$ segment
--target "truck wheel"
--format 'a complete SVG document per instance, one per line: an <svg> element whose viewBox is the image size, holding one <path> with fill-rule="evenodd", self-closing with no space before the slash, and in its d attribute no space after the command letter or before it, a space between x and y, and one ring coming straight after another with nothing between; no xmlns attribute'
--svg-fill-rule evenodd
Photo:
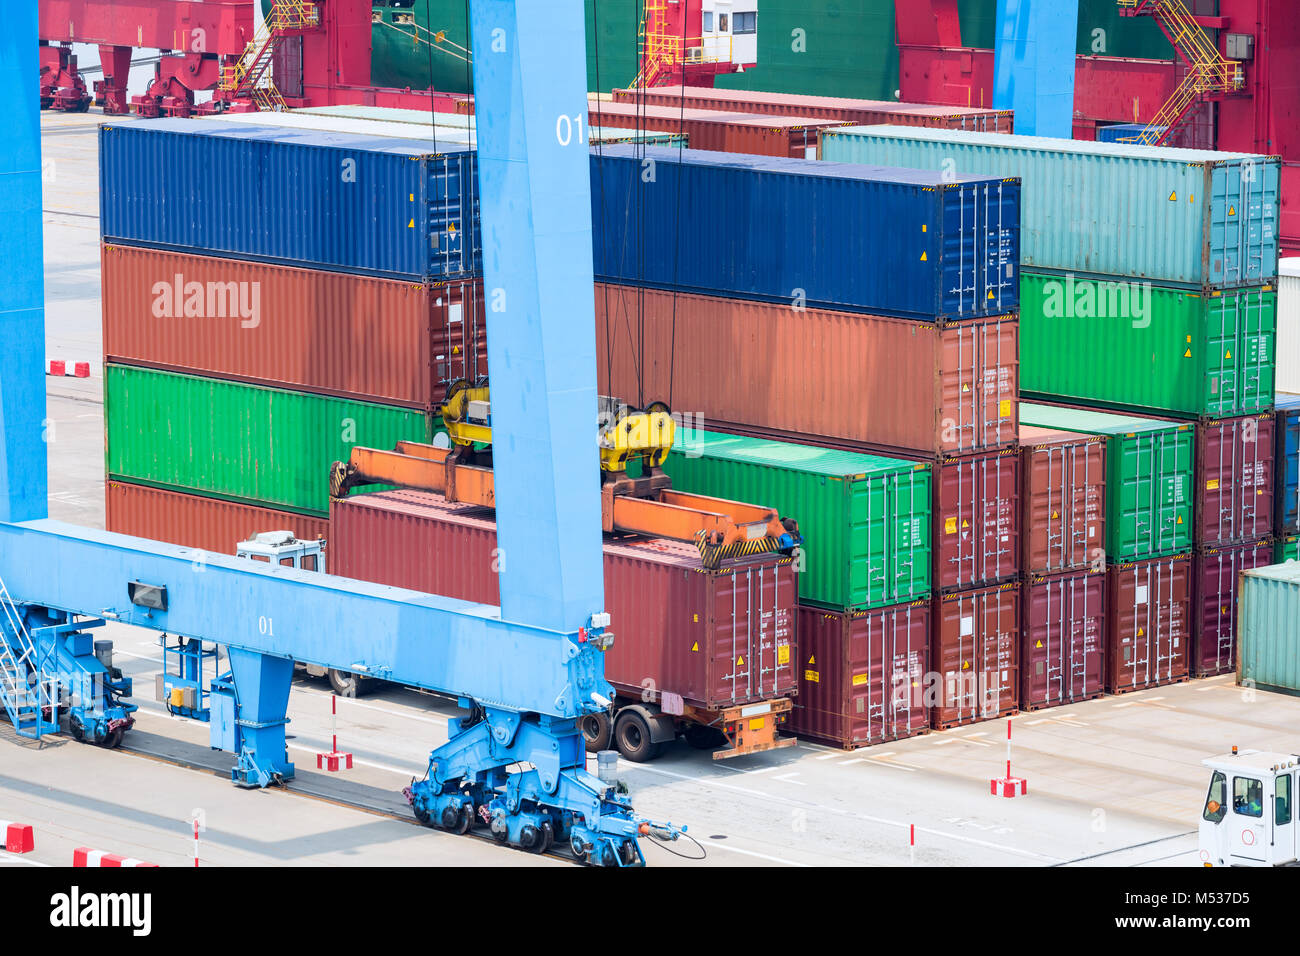
<svg viewBox="0 0 1300 956"><path fill-rule="evenodd" d="M615 724L615 742L620 755L633 762L646 762L652 760L660 754L662 747L652 742L650 727L643 717L634 710L629 709L620 714Z"/></svg>
<svg viewBox="0 0 1300 956"><path fill-rule="evenodd" d="M603 750L609 749L612 735L612 723L608 713L587 714L582 717L580 723L580 728L586 743L586 750L593 753Z"/></svg>
<svg viewBox="0 0 1300 956"><path fill-rule="evenodd" d="M715 727L699 724L692 724L686 728L684 735L688 744L694 748L702 750L711 750L723 745L726 741L725 735Z"/></svg>
<svg viewBox="0 0 1300 956"><path fill-rule="evenodd" d="M346 698L355 698L363 695L369 688L370 680L359 677L352 673L331 669L328 673L328 679L333 690L338 696Z"/></svg>

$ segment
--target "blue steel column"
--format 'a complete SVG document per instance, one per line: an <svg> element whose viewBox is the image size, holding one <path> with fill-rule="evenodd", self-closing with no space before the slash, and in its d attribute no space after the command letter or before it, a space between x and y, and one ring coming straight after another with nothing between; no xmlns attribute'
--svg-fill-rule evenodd
<svg viewBox="0 0 1300 956"><path fill-rule="evenodd" d="M0 103L8 104L4 145L0 150L0 350L0 521L10 522L44 518L47 514L47 455L42 432L46 414L44 372L43 257L41 207L41 158L39 113L37 3L4 3L4 29L0 31Z"/></svg>
<svg viewBox="0 0 1300 956"><path fill-rule="evenodd" d="M583 0L471 0L471 18L486 293L498 539L502 561L500 589L503 618L571 632L604 607L596 423L596 373L584 11Z"/></svg>
<svg viewBox="0 0 1300 956"><path fill-rule="evenodd" d="M1015 131L1020 134L1072 139L1078 0L1002 0L998 10L995 48L994 109L1015 109Z"/></svg>

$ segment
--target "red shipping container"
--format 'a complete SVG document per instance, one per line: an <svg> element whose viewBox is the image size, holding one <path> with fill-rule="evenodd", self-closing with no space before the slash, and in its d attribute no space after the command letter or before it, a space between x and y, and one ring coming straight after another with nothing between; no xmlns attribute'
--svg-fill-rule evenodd
<svg viewBox="0 0 1300 956"><path fill-rule="evenodd" d="M1205 549L1193 557L1193 634L1191 668L1194 676L1206 677L1235 671L1237 666L1238 586L1240 572L1275 563L1272 540L1265 538L1249 544Z"/></svg>
<svg viewBox="0 0 1300 956"><path fill-rule="evenodd" d="M790 558L771 555L753 558L713 571L702 570L698 551L692 545L661 539L624 539L604 543L605 610L611 614L615 645L605 656L605 676L621 694L638 698L648 691L661 696L664 711L673 713L667 696L674 693L690 706L715 709L795 694L797 657L795 641L797 582ZM331 500L331 572L376 583L498 606L498 573L508 573L509 556L497 553L494 511L446 502L442 497L417 492L397 491Z"/></svg>
<svg viewBox="0 0 1300 956"><path fill-rule="evenodd" d="M1023 587L1020 706L1027 711L1095 698L1103 694L1105 681L1105 603L1106 581L1103 569L1054 575L1029 574Z"/></svg>
<svg viewBox="0 0 1300 956"><path fill-rule="evenodd" d="M669 86L640 90L614 90L615 102L644 103L655 106L724 111L785 116L793 115L845 121L858 125L884 124L1009 133L1013 132L1013 111L819 96L716 88Z"/></svg>
<svg viewBox="0 0 1300 956"><path fill-rule="evenodd" d="M1206 422L1196 426L1196 517L1195 540L1198 547L1247 542L1272 534L1274 490L1275 418L1271 413Z"/></svg>
<svg viewBox="0 0 1300 956"><path fill-rule="evenodd" d="M1019 457L1013 448L1006 451L942 460L934 468L933 547L933 587L943 592L989 586L1019 577L1020 537Z"/></svg>
<svg viewBox="0 0 1300 956"><path fill-rule="evenodd" d="M920 601L853 614L800 606L798 616L800 689L789 724L795 734L846 748L854 748L912 736L930 729L923 696L925 675L929 665L930 602Z"/></svg>
<svg viewBox="0 0 1300 956"><path fill-rule="evenodd" d="M939 326L904 319L838 312L600 283L596 285L598 371L602 392L642 406L658 399L687 414L703 416L701 427L768 438L889 454L936 456L984 451L1015 445L1018 419L1018 320L1012 315Z"/></svg>
<svg viewBox="0 0 1300 956"><path fill-rule="evenodd" d="M106 361L425 409L441 404L450 381L477 379L487 374L487 345L482 280L421 284L326 271L106 244L102 248L103 343Z"/></svg>
<svg viewBox="0 0 1300 956"><path fill-rule="evenodd" d="M1021 445L1022 503L1022 569L1027 573L1045 574L1105 567L1105 531L1106 439L1101 436L1090 436L1022 425L1019 431Z"/></svg>
<svg viewBox="0 0 1300 956"><path fill-rule="evenodd" d="M1191 556L1178 555L1111 566L1108 572L1106 611L1106 645L1107 692L1121 693L1186 680L1192 632L1191 607Z"/></svg>
<svg viewBox="0 0 1300 956"><path fill-rule="evenodd" d="M156 540L184 547L233 556L238 545L258 533L272 531L291 531L299 540L315 540L328 535L328 522L322 519L244 504L117 481L107 481L106 486L106 529L111 532Z"/></svg>
<svg viewBox="0 0 1300 956"><path fill-rule="evenodd" d="M757 116L740 111L730 112L684 108L679 105L662 106L592 100L590 105L589 122L592 127L604 129L630 129L687 135L687 148L702 150L816 160L819 130L851 125L848 121L809 117Z"/></svg>
<svg viewBox="0 0 1300 956"><path fill-rule="evenodd" d="M964 591L935 597L931 638L931 673L927 680L927 703L931 704L931 725L937 730L1011 714L1018 710L1020 623L1020 585L1006 584L996 587Z"/></svg>

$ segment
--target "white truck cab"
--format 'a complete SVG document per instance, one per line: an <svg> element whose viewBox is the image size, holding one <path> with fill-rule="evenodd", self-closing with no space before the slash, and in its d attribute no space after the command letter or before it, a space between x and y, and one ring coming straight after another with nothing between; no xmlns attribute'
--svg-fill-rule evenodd
<svg viewBox="0 0 1300 956"><path fill-rule="evenodd" d="M1294 799L1300 784L1300 755L1233 748L1230 753L1205 759L1202 763L1212 771L1199 827L1199 849L1201 862L1207 866L1272 866L1295 865L1299 859Z"/></svg>

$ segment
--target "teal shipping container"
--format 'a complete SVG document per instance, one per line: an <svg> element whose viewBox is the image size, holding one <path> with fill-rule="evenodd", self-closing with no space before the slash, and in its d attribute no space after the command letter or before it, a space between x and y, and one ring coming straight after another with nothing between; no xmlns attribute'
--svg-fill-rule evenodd
<svg viewBox="0 0 1300 956"><path fill-rule="evenodd" d="M863 610L925 598L930 594L931 502L931 467L925 463L710 432L678 430L675 446L664 466L677 490L767 506L798 522L804 541L799 587L801 603L842 610Z"/></svg>
<svg viewBox="0 0 1300 956"><path fill-rule="evenodd" d="M1272 283L1277 277L1281 161L1280 157L920 128L873 126L827 130L822 133L820 158L840 163L874 164L940 172L952 176L1021 177L1021 267L1028 270L1092 276L1124 276L1191 288L1225 288Z"/></svg>
<svg viewBox="0 0 1300 956"><path fill-rule="evenodd" d="M1288 562L1245 571L1241 575L1238 592L1238 683L1264 690L1300 694L1300 616L1300 562Z"/></svg>

